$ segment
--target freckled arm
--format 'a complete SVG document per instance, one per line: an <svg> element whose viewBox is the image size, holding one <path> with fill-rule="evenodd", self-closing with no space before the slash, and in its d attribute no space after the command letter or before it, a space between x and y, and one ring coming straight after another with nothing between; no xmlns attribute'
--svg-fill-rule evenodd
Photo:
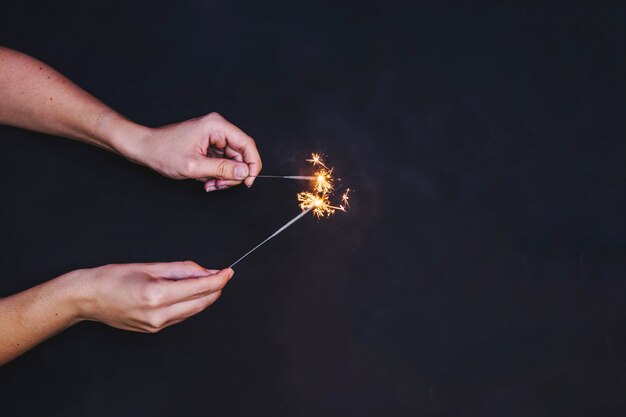
<svg viewBox="0 0 626 417"><path fill-rule="evenodd" d="M29 350L36 345L69 327L79 321L76 306L80 293L75 275L67 274L14 295L0 299L0 366Z"/></svg>
<svg viewBox="0 0 626 417"><path fill-rule="evenodd" d="M80 140L123 155L128 155L133 145L133 138L139 137L145 132L146 128L129 121L55 70L46 64L25 54L6 48L0 47L0 124L4 124L59 136Z"/></svg>

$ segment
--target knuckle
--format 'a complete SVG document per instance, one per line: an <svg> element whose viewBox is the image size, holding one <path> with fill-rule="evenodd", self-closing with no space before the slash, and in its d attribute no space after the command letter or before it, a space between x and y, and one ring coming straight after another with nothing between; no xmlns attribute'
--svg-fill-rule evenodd
<svg viewBox="0 0 626 417"><path fill-rule="evenodd" d="M193 174L196 171L197 167L197 162L193 159L189 159L185 162L184 167L184 169L186 174L189 175Z"/></svg>
<svg viewBox="0 0 626 417"><path fill-rule="evenodd" d="M218 164L217 168L217 172L216 173L219 178L224 178L227 176L228 172L229 165L227 161L222 161Z"/></svg>
<svg viewBox="0 0 626 417"><path fill-rule="evenodd" d="M153 334L158 333L161 329L162 328L151 326L145 326L147 327L145 329L147 333Z"/></svg>
<svg viewBox="0 0 626 417"><path fill-rule="evenodd" d="M210 120L218 120L224 118L217 112L210 112L206 117Z"/></svg>
<svg viewBox="0 0 626 417"><path fill-rule="evenodd" d="M147 285L141 295L141 300L143 305L150 308L156 307L160 305L164 296L160 287L156 285Z"/></svg>
<svg viewBox="0 0 626 417"><path fill-rule="evenodd" d="M196 268L200 266L195 262L190 260L186 260L188 261L183 261L183 265L186 267L191 268Z"/></svg>
<svg viewBox="0 0 626 417"><path fill-rule="evenodd" d="M159 330L162 329L166 322L166 321L165 317L161 314L156 314L156 313L151 315L148 319L148 324L150 328Z"/></svg>

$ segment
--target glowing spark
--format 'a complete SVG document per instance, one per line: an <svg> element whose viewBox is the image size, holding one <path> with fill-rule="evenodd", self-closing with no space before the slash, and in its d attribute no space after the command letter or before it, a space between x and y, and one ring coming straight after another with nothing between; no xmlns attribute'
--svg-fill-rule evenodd
<svg viewBox="0 0 626 417"><path fill-rule="evenodd" d="M329 169L323 169L315 173L316 178L315 191L320 194L327 194L333 190L333 182L334 180L332 176L332 169L328 170Z"/></svg>
<svg viewBox="0 0 626 417"><path fill-rule="evenodd" d="M319 165L325 168L327 168L327 167L324 163L320 155L320 154L313 153L311 156L311 158L306 160L307 161L312 163L313 165L314 166Z"/></svg>
<svg viewBox="0 0 626 417"><path fill-rule="evenodd" d="M298 200L300 203L300 208L303 210L313 210L313 213L319 218L332 215L337 210L346 211L343 207L339 206L339 207L331 205L328 194L317 195L309 192L302 192L298 194Z"/></svg>
<svg viewBox="0 0 626 417"><path fill-rule="evenodd" d="M341 206L344 207L348 207L350 206L349 202L349 198L350 188L349 189L348 187L342 196L342 202Z"/></svg>

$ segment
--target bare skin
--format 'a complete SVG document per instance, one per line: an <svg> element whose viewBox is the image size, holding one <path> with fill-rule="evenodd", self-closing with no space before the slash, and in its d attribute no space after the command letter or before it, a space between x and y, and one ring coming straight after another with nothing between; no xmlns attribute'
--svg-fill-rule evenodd
<svg viewBox="0 0 626 417"><path fill-rule="evenodd" d="M82 141L116 153L134 162L151 168L163 175L175 179L194 179L202 181L207 192L224 189L243 183L250 188L263 166L255 142L238 128L216 113L158 128L149 128L128 120L42 62L19 52L0 47L0 123ZM168 263L110 265L71 272L19 293L0 299L0 365L12 360L48 338L83 320L97 321L125 330L144 332L154 332L181 321L203 310L217 300L223 288L234 273L232 269L210 270L188 261Z"/></svg>

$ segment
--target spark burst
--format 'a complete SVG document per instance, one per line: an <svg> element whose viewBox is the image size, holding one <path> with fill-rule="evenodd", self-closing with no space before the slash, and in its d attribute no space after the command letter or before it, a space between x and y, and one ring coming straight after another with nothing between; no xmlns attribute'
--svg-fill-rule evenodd
<svg viewBox="0 0 626 417"><path fill-rule="evenodd" d="M328 169L326 165L324 164L320 154L314 153L313 152L310 159L306 159L307 162L311 162L313 165L314 166L319 165L327 169Z"/></svg>
<svg viewBox="0 0 626 417"><path fill-rule="evenodd" d="M332 206L327 195L318 195L308 192L302 192L298 194L298 200L300 203L300 208L303 210L308 210L312 209L314 214L319 218L332 215L337 210L346 211L343 206Z"/></svg>
<svg viewBox="0 0 626 417"><path fill-rule="evenodd" d="M298 193L297 198L300 203L300 208L303 210L312 209L314 214L319 218L324 217L328 217L336 212L337 209L345 212L347 207L349 207L348 196L350 191L349 187L342 196L342 203L338 206L333 205L330 201L330 196L334 188L333 168L330 168L325 165L320 155L314 153L311 158L306 160L314 165L313 166L319 165L324 167L315 173L316 181L314 188L315 193L309 192L302 192Z"/></svg>
<svg viewBox="0 0 626 417"><path fill-rule="evenodd" d="M268 241L279 234L305 215L311 211L319 218L326 217L330 217L337 210L345 212L349 205L349 194L351 190L348 187L341 197L341 204L338 206L333 205L330 200L334 187L333 168L327 167L319 154L313 153L310 159L306 159L307 162L311 162L314 167L318 165L322 167L319 171L315 172L314 176L310 177L283 176L282 178L299 179L315 179L315 184L313 188L313 192L304 191L297 194L297 198L302 212L280 228L267 238L230 265L231 268Z"/></svg>

